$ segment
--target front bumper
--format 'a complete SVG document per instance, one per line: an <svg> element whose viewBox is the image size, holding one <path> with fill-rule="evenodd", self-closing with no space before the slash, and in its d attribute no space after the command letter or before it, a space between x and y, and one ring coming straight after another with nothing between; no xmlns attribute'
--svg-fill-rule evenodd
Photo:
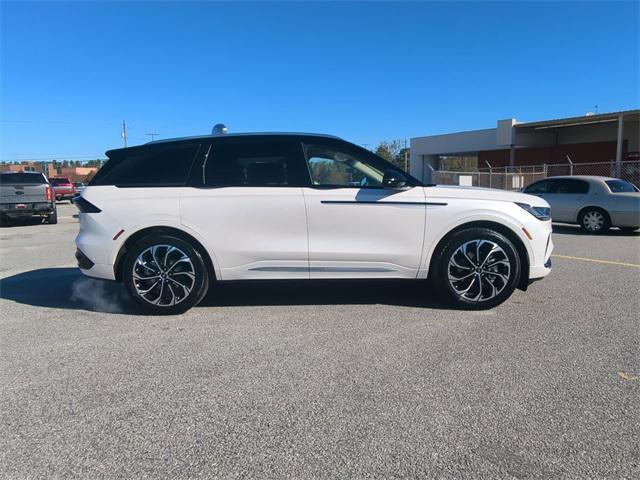
<svg viewBox="0 0 640 480"><path fill-rule="evenodd" d="M525 229L530 232L533 239L530 240L531 252L529 259L529 281L538 280L545 277L551 273L551 255L553 251L553 242L551 221L542 221L537 220L526 223Z"/></svg>

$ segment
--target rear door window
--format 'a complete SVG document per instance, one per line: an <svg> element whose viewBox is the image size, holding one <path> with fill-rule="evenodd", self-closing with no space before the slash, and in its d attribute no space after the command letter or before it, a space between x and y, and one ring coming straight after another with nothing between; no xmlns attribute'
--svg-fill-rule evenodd
<svg viewBox="0 0 640 480"><path fill-rule="evenodd" d="M179 144L177 145L156 145L148 148L134 149L130 151L124 150L119 152L102 167L90 185L115 185L121 187L159 187L184 186L200 146L199 144Z"/></svg>
<svg viewBox="0 0 640 480"><path fill-rule="evenodd" d="M586 194L589 190L589 185L586 181L582 180L574 179L557 179L552 182L549 193L564 194Z"/></svg>
<svg viewBox="0 0 640 480"><path fill-rule="evenodd" d="M304 182L304 163L301 144L296 141L279 140L277 141L227 141L213 143L206 148L204 164L204 185L212 187L240 186L245 187L287 187L302 186Z"/></svg>

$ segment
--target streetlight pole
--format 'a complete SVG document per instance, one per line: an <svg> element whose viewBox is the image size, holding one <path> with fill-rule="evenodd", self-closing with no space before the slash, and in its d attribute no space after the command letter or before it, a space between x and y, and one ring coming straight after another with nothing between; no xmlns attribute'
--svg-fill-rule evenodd
<svg viewBox="0 0 640 480"><path fill-rule="evenodd" d="M122 130L121 135L123 140L123 144L126 149L127 145L127 137L126 124L124 120L123 119L122 126Z"/></svg>

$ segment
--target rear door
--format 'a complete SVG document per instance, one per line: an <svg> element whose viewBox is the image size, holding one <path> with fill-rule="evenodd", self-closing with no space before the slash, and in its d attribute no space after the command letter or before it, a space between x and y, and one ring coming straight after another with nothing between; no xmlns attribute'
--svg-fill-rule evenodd
<svg viewBox="0 0 640 480"><path fill-rule="evenodd" d="M366 150L344 142L318 138L307 139L304 146L311 184L303 189L306 203L309 233L309 262L311 278L416 278L422 256L426 210L424 189L413 178L406 188L395 190L382 188L382 179L386 170L394 167Z"/></svg>
<svg viewBox="0 0 640 480"><path fill-rule="evenodd" d="M577 179L561 178L559 179L551 179L549 185L549 190L544 198L548 201L551 206L551 214L554 221L569 222L576 222L577 213L580 208L585 202L585 197L589 191L589 183L583 180Z"/></svg>
<svg viewBox="0 0 640 480"><path fill-rule="evenodd" d="M305 168L301 145L294 137L280 136L243 137L227 137L218 139L204 145L202 162L194 168L190 188L186 189L181 199L181 212L182 222L202 235L215 256L223 280L246 279L308 278L308 258L306 214L302 190Z"/></svg>

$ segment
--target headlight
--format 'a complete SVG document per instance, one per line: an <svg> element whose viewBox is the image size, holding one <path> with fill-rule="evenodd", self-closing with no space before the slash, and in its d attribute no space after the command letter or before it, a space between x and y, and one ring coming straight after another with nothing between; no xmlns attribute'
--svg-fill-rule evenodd
<svg viewBox="0 0 640 480"><path fill-rule="evenodd" d="M516 204L538 219L542 221L550 220L550 208L546 207L538 207L523 203L516 203Z"/></svg>

